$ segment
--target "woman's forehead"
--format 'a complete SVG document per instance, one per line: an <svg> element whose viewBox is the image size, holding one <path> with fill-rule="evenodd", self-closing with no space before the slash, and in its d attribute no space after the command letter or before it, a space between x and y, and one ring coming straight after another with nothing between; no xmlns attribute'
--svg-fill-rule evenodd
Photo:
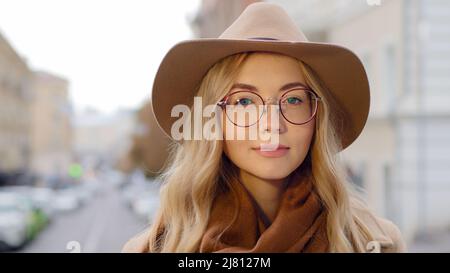
<svg viewBox="0 0 450 273"><path fill-rule="evenodd" d="M297 88L309 88L306 84L298 81L294 81L283 84L279 89L276 90L274 89L272 90L277 91L282 92L291 90ZM231 90L235 90L236 89L250 91L256 92L260 92L260 90L257 86L250 84L237 82L232 85Z"/></svg>
<svg viewBox="0 0 450 273"><path fill-rule="evenodd" d="M279 54L263 53L255 53L250 55L243 64L234 82L234 86L243 87L253 87L259 90L273 90L278 91L285 88L284 87L289 84L298 83L307 86L306 82L301 69L300 62L294 58Z"/></svg>

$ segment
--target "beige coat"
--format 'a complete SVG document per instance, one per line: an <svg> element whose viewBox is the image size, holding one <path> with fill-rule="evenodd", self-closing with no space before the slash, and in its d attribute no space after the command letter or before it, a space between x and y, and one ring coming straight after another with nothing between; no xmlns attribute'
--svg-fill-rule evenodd
<svg viewBox="0 0 450 273"><path fill-rule="evenodd" d="M358 215L369 227L375 235L375 240L366 242L366 247L368 253L386 253L407 252L406 245L398 228L395 224L388 220L380 217L373 218L368 215ZM122 250L123 253L139 253L146 252L147 246L148 246L149 228L148 228L130 239L124 246Z"/></svg>

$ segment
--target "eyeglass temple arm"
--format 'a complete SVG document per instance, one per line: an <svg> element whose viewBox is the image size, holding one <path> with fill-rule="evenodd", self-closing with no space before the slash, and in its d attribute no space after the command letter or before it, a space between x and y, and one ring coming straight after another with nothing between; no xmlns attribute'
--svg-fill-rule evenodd
<svg viewBox="0 0 450 273"><path fill-rule="evenodd" d="M216 104L219 106L225 106L226 105L226 101L224 100L220 101Z"/></svg>

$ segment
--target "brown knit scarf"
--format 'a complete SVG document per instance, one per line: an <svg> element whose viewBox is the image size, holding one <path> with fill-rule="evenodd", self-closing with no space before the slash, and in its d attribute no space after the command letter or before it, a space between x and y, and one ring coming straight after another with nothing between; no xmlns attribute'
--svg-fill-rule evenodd
<svg viewBox="0 0 450 273"><path fill-rule="evenodd" d="M220 194L215 198L208 225L200 244L199 252L246 252L250 253L287 252L295 253L302 252L327 252L329 245L326 232L326 214L317 194L313 189L313 183L308 179L292 179L283 194L276 218L271 224L246 187L238 180L234 180L236 187L235 194L229 191ZM233 205L239 204L239 209L235 219Z"/></svg>

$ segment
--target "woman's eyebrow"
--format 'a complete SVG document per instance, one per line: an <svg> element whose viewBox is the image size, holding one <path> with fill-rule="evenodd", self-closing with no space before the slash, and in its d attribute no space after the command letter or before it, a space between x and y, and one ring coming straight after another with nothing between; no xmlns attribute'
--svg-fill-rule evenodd
<svg viewBox="0 0 450 273"><path fill-rule="evenodd" d="M284 91L297 87L309 88L308 86L300 82L293 82L283 85L279 90L280 92ZM248 90L257 92L259 90L254 86L249 84L241 83L236 83L230 88L233 89L237 88L240 89L246 89Z"/></svg>

